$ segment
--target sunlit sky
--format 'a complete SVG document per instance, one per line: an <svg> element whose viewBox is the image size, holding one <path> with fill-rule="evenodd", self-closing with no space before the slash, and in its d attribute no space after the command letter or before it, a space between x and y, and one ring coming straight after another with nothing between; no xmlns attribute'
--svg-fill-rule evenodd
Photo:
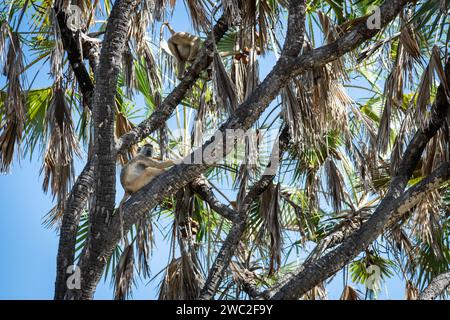
<svg viewBox="0 0 450 320"><path fill-rule="evenodd" d="M0 299L53 299L58 239L58 235L56 229L47 229L42 224L42 219L54 204L50 195L43 194L42 183L43 177L39 174L42 164L38 154L34 154L31 162L28 158L15 161L10 173L0 176L0 251L1 255L0 272ZM156 276L168 262L169 245L160 232L156 230L156 243L151 260L151 268L152 276ZM133 299L157 299L157 287L159 283L159 276L152 283L147 279L142 280L136 277L137 286L133 290ZM394 277L385 284L378 298L403 299L404 293L404 287L398 278ZM171 23L176 30L192 31L182 5L176 9ZM327 286L329 299L338 299L342 291L342 276L339 272ZM102 278L95 295L95 299L111 299L113 295L112 286L108 278L105 282ZM41 66L36 66L30 71L42 70L33 85L34 89L50 85L48 69ZM260 64L262 77L268 73L275 62L274 54L269 54ZM84 163L81 159L76 159L76 175L82 170ZM0 88L5 87L5 78L0 75ZM359 93L355 90L350 92L352 98L357 99ZM119 202L123 192L118 187L117 197ZM143 105L142 98L136 98L136 105ZM365 288L358 286L363 293Z"/></svg>

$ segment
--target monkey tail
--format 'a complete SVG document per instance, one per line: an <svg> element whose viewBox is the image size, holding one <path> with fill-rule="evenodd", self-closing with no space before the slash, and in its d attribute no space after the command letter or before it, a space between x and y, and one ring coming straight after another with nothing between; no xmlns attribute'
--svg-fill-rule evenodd
<svg viewBox="0 0 450 320"><path fill-rule="evenodd" d="M171 35L172 35L177 32L175 32L175 31L169 23L168 21L165 21L162 25L160 30L161 36L164 28L164 27L168 27L166 28L170 31Z"/></svg>

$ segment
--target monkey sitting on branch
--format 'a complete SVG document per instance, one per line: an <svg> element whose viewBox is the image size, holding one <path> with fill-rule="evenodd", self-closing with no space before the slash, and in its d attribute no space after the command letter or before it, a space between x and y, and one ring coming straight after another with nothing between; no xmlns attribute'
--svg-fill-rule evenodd
<svg viewBox="0 0 450 320"><path fill-rule="evenodd" d="M138 154L124 165L121 171L120 177L120 181L125 193L118 207L119 214L120 214L122 220L122 208L124 203L130 195L138 191L162 173L168 168L178 163L181 160L170 160L161 161L153 158L153 146L150 144L146 144L138 150ZM107 216L107 221L109 220Z"/></svg>
<svg viewBox="0 0 450 320"><path fill-rule="evenodd" d="M160 161L154 158L153 157L153 146L150 144L146 144L140 149L138 154L125 165L122 169L120 177L121 184L125 191L125 196L133 194L149 183L156 177L165 171L165 169L176 164L176 161L169 159L164 161Z"/></svg>
<svg viewBox="0 0 450 320"><path fill-rule="evenodd" d="M196 58L201 44L201 41L199 37L186 32L176 32L167 21L161 27L161 38L164 27L167 27L171 34L171 36L167 41L170 53L175 57L177 65L177 77L180 81L184 77L186 69L186 64L188 63L192 64ZM234 56L237 61L241 60L245 64L249 63L250 48L246 47L242 50L236 50L219 53L221 57ZM254 47L258 56L262 53L259 47ZM209 80L211 77L211 67L207 71Z"/></svg>
<svg viewBox="0 0 450 320"><path fill-rule="evenodd" d="M192 63L195 59L199 51L200 46L201 42L199 37L185 32L175 32L168 22L164 22L163 26L161 28L161 34L164 26L166 25L172 36L168 39L168 45L169 49L172 54L176 59L177 65L177 78L181 80L185 76L186 63Z"/></svg>

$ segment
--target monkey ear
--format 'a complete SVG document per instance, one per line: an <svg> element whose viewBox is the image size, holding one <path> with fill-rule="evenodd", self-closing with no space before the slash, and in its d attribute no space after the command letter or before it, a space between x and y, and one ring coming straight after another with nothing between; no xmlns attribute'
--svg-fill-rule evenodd
<svg viewBox="0 0 450 320"><path fill-rule="evenodd" d="M140 147L138 147L137 152L140 153L142 148Z"/></svg>

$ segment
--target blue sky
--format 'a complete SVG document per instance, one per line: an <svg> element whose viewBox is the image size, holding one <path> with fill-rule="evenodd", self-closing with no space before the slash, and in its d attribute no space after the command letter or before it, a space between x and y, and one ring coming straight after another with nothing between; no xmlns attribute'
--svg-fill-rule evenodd
<svg viewBox="0 0 450 320"><path fill-rule="evenodd" d="M42 164L40 158L35 154L32 160L24 159L15 162L10 173L0 176L0 250L1 254L0 273L0 299L52 299L54 286L58 237L57 231L45 228L42 224L42 219L45 214L53 205L51 196L44 194L42 190L42 178L39 174ZM151 261L152 276L158 273L167 263L169 248L166 240L162 239L162 235L157 230L156 235L156 246ZM136 280L138 285L132 296L136 299L153 299L157 297L157 280L147 285L147 281ZM397 277L387 282L386 289L380 294L380 298L403 299L403 285ZM328 286L329 298L335 299L340 297L342 289L342 277L339 273ZM105 283L102 279L98 287L95 298L100 299L111 299L113 294L109 279ZM182 7L176 9L172 24L177 31L186 28L187 20ZM268 74L275 60L273 56L269 56L261 64L261 71L262 75ZM42 87L49 84L49 78L43 69L33 87ZM76 167L76 174L80 172L84 164L81 160L77 160ZM0 88L5 85L5 78L0 76ZM119 202L123 192L119 189L117 197ZM137 99L137 104L143 104L142 99ZM40 66L35 66L35 71Z"/></svg>

